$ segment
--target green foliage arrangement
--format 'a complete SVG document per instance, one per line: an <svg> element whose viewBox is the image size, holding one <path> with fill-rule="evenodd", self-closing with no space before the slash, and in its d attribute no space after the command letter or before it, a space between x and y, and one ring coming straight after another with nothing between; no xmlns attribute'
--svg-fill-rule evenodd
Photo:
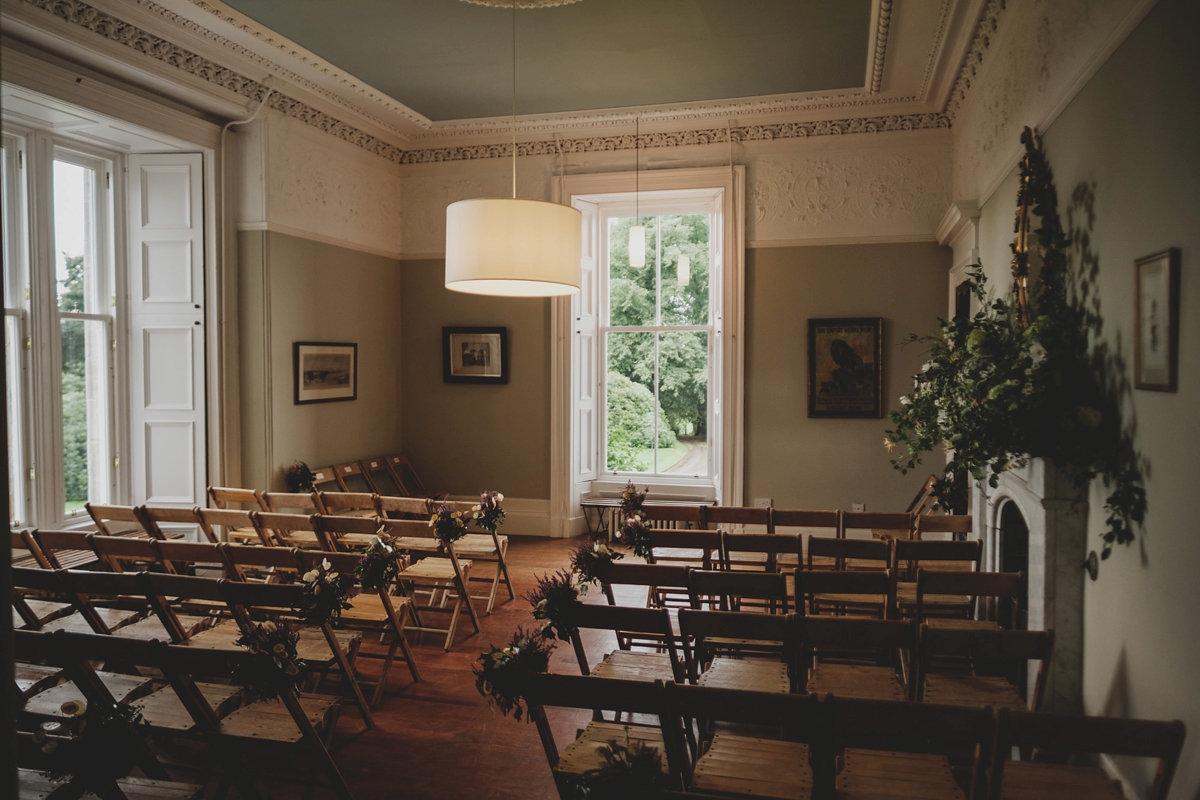
<svg viewBox="0 0 1200 800"><path fill-rule="evenodd" d="M566 640L577 630L578 609L582 606L579 589L573 574L563 569L551 575L544 575L539 579L536 587L524 596L533 607L533 615L536 620L545 620L546 623L541 632L541 636L552 639Z"/></svg>
<svg viewBox="0 0 1200 800"><path fill-rule="evenodd" d="M582 800L649 800L663 796L670 783L668 775L665 771L659 750L640 741L631 741L627 735L625 743L612 740L597 750L604 760L603 766L584 773L577 787L576 797Z"/></svg>
<svg viewBox="0 0 1200 800"><path fill-rule="evenodd" d="M354 582L350 577L332 570L330 562L325 558L320 565L300 576L303 589L300 606L295 610L302 615L305 622L310 625L322 625L339 619L343 610L352 608L352 604L347 599Z"/></svg>
<svg viewBox="0 0 1200 800"><path fill-rule="evenodd" d="M237 666L232 677L234 683L242 687L251 700L272 700L289 690L296 690L305 663L297 654L298 633L288 625L280 625L271 619L254 626L253 630L240 636L235 643L244 648L255 657Z"/></svg>
<svg viewBox="0 0 1200 800"><path fill-rule="evenodd" d="M135 765L136 754L151 731L136 706L91 704L77 701L69 701L61 706L66 720L43 723L34 733L33 740L48 758L49 766L43 774L52 781L69 781L70 788L63 796L79 796L90 791L103 797L112 796L113 781L128 776Z"/></svg>
<svg viewBox="0 0 1200 800"><path fill-rule="evenodd" d="M1022 187L1039 222L1033 254L1041 257L1040 279L1030 290L1028 328L1022 325L1016 294L992 297L980 268L973 269L968 280L980 310L968 319L940 320L940 336L910 338L930 346L928 360L914 379L914 389L890 416L895 427L887 432L885 446L900 449L891 464L903 473L916 467L925 452L943 449L953 454L935 491L941 504L950 505L952 492L965 490L952 477L961 470L995 488L1003 471L1025 465L1032 456L1046 459L1067 470L1081 490L1099 475L1110 490L1105 506L1107 518L1102 557L1108 558L1114 544L1129 544L1147 509L1140 459L1120 415L1120 384L1112 378L1113 366L1091 343L1100 326L1098 311L1087 303L1088 287L1070 273L1067 250L1071 243L1062 226L1052 174L1038 139L1028 128L1022 139L1028 151L1022 163Z"/></svg>
<svg viewBox="0 0 1200 800"><path fill-rule="evenodd" d="M581 595L587 594L588 584L599 584L603 579L605 569L616 561L624 558L623 554L613 550L604 541L598 540L581 542L571 553L570 561L573 572L578 576L578 590Z"/></svg>
<svg viewBox="0 0 1200 800"><path fill-rule="evenodd" d="M400 565L404 557L394 545L394 539L383 532L387 527L383 526L377 533L355 568L355 573L364 591L387 587L399 572Z"/></svg>
<svg viewBox="0 0 1200 800"><path fill-rule="evenodd" d="M502 649L490 644L489 650L481 653L473 667L476 689L483 696L505 716L511 711L518 722L526 711L524 699L530 674L547 672L551 653L555 645L553 640L537 632L518 627L509 645Z"/></svg>

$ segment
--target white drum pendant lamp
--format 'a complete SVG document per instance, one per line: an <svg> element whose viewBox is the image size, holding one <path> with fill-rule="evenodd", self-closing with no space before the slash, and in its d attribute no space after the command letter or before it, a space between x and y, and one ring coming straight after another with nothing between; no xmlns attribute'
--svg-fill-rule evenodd
<svg viewBox="0 0 1200 800"><path fill-rule="evenodd" d="M567 295L580 291L580 264L582 249L582 213L569 205L516 198L516 2L513 2L513 130L512 197L462 200L447 206L445 285L447 289L470 294L519 297L545 297Z"/></svg>
<svg viewBox="0 0 1200 800"><path fill-rule="evenodd" d="M679 256L677 263L677 283L681 286L687 286L690 282L690 257L685 254Z"/></svg>

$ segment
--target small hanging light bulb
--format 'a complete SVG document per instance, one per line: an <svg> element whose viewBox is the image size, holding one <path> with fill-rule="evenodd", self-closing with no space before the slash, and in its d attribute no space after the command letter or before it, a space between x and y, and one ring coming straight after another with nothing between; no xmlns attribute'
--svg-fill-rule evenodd
<svg viewBox="0 0 1200 800"><path fill-rule="evenodd" d="M689 256L685 254L681 254L677 261L677 283L681 286L687 286L690 282L690 260Z"/></svg>
<svg viewBox="0 0 1200 800"><path fill-rule="evenodd" d="M646 228L641 225L634 225L629 230L628 255L628 259L630 267L644 267L646 264Z"/></svg>
<svg viewBox="0 0 1200 800"><path fill-rule="evenodd" d="M629 230L628 251L628 261L630 266L640 268L646 265L646 228L640 224L640 116L635 119L635 223Z"/></svg>

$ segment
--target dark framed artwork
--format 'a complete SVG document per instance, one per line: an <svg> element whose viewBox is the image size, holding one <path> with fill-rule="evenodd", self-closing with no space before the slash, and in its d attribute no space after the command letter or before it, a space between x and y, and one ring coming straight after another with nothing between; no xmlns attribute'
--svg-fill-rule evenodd
<svg viewBox="0 0 1200 800"><path fill-rule="evenodd" d="M443 381L449 383L508 384L507 328L503 327L443 327Z"/></svg>
<svg viewBox="0 0 1200 800"><path fill-rule="evenodd" d="M357 343L307 342L294 342L294 401L296 405L328 402L351 401L357 399Z"/></svg>
<svg viewBox="0 0 1200 800"><path fill-rule="evenodd" d="M881 344L882 338L882 318L838 318L834 319L809 319L808 324L808 417L813 418L881 418L883 414L882 393L883 372Z"/></svg>
<svg viewBox="0 0 1200 800"><path fill-rule="evenodd" d="M1177 388L1179 309L1180 251L1176 247L1135 260L1135 388L1145 390L1175 392Z"/></svg>

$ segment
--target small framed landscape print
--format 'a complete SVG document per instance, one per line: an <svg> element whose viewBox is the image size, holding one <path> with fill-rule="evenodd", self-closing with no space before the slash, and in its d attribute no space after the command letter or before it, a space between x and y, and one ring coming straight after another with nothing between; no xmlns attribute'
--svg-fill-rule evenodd
<svg viewBox="0 0 1200 800"><path fill-rule="evenodd" d="M1135 385L1137 389L1173 392L1177 391L1179 289L1180 252L1176 247L1135 260Z"/></svg>
<svg viewBox="0 0 1200 800"><path fill-rule="evenodd" d="M808 417L813 418L879 418L883 416L882 397L882 318L839 318L835 319L809 319L808 324Z"/></svg>
<svg viewBox="0 0 1200 800"><path fill-rule="evenodd" d="M508 384L507 328L503 327L443 327L443 378L445 383L463 383Z"/></svg>
<svg viewBox="0 0 1200 800"><path fill-rule="evenodd" d="M294 405L355 400L357 396L357 343L294 342Z"/></svg>

